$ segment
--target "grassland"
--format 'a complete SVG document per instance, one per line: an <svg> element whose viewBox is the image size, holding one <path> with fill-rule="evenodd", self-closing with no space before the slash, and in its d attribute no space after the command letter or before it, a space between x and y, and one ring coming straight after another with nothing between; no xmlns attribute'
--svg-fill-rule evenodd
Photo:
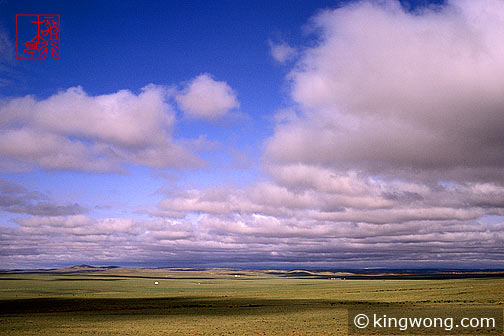
<svg viewBox="0 0 504 336"><path fill-rule="evenodd" d="M428 280L331 280L319 274L305 274L294 276L280 272L213 270L135 270L122 268L92 271L79 270L9 273L0 274L0 335L230 335L346 335L347 308L352 307L436 307L446 309L458 307L504 307L504 278Z"/></svg>

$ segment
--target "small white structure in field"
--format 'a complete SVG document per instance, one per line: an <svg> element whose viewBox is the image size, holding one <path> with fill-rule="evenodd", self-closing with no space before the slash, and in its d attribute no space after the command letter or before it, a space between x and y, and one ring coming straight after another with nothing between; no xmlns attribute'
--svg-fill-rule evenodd
<svg viewBox="0 0 504 336"><path fill-rule="evenodd" d="M234 276L235 278L240 277L240 275L236 275L236 273Z"/></svg>
<svg viewBox="0 0 504 336"><path fill-rule="evenodd" d="M157 285L160 283L157 281L155 281L154 284Z"/></svg>

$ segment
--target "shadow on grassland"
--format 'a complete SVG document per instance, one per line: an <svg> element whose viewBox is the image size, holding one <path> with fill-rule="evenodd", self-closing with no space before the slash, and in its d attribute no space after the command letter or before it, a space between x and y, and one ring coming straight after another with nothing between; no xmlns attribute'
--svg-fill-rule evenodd
<svg viewBox="0 0 504 336"><path fill-rule="evenodd" d="M56 279L46 280L47 281L123 281L127 279L105 279L87 278L54 278Z"/></svg>
<svg viewBox="0 0 504 336"><path fill-rule="evenodd" d="M14 300L0 300L0 316L7 316L31 314L45 314L49 313L62 314L115 315L125 314L152 315L184 314L189 315L241 315L297 312L316 309L346 309L357 306L362 306L404 307L404 304L375 303L354 301L309 300L295 299L221 298L215 298L193 297L191 298L55 298L20 299Z"/></svg>
<svg viewBox="0 0 504 336"><path fill-rule="evenodd" d="M50 275L62 277L63 276L67 277L76 276L86 276L91 277L94 279L105 278L132 279L162 279L185 280L208 280L217 279L216 277L206 276L183 276L175 277L159 275L155 274L151 275L138 275L128 274L124 275L110 274L97 274L90 271L56 272L44 271L46 272L33 272L28 271L19 273L13 272L0 272L0 280L16 280L21 278L12 278L14 277L6 278L2 275L16 274L29 275L38 275L45 276Z"/></svg>

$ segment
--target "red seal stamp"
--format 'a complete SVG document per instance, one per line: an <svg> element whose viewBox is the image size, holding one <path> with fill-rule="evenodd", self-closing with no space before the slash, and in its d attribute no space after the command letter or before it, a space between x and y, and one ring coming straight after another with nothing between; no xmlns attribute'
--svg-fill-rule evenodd
<svg viewBox="0 0 504 336"><path fill-rule="evenodd" d="M54 60L60 60L61 54L60 29L60 15L54 14L16 14L16 59L21 60L44 60L49 50Z"/></svg>

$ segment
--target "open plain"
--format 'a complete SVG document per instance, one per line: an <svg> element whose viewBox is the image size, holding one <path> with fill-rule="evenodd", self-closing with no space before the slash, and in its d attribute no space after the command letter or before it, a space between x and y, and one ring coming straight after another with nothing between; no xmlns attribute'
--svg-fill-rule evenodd
<svg viewBox="0 0 504 336"><path fill-rule="evenodd" d="M5 272L0 275L0 335L7 335L347 335L347 309L352 307L397 308L429 307L443 309L475 307L504 307L504 280L499 274L444 277L418 275L359 275L344 273L293 271L252 271L221 269L151 269L99 268L80 266L61 270L26 272Z"/></svg>

